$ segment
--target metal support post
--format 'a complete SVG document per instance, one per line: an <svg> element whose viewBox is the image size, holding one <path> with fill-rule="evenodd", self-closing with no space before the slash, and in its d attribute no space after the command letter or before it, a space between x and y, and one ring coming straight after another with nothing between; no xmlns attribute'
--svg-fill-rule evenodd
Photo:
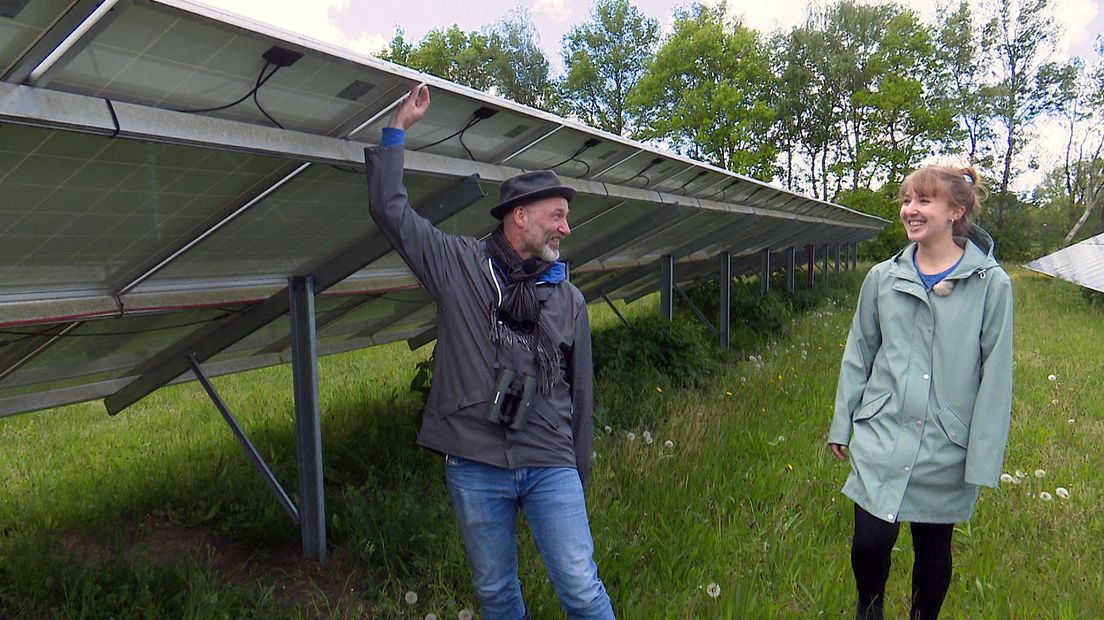
<svg viewBox="0 0 1104 620"><path fill-rule="evenodd" d="M836 243L833 247L834 253L834 273L838 275L840 273L841 265L840 253L841 249L840 244Z"/></svg>
<svg viewBox="0 0 1104 620"><path fill-rule="evenodd" d="M787 291L790 293L794 293L796 288L796 268L797 262L796 258L797 254L797 249L791 245L786 251L786 259L787 263L786 267L787 281Z"/></svg>
<svg viewBox="0 0 1104 620"><path fill-rule="evenodd" d="M815 246L811 244L807 244L805 247L806 255L806 288L809 289L813 288L814 284L815 256Z"/></svg>
<svg viewBox="0 0 1104 620"><path fill-rule="evenodd" d="M289 279L290 312L292 339L292 358L295 404L297 453L298 457L301 528L304 556L316 559L323 565L327 562L320 412L318 389L317 349L314 298L314 277L294 276Z"/></svg>
<svg viewBox="0 0 1104 620"><path fill-rule="evenodd" d="M661 273L660 278L660 315L670 320L673 320L674 271L674 259L673 255L668 254L660 257L660 269Z"/></svg>
<svg viewBox="0 0 1104 620"><path fill-rule="evenodd" d="M771 249L769 247L761 249L760 291L763 293L770 291L770 280L772 268L771 261Z"/></svg>
<svg viewBox="0 0 1104 620"><path fill-rule="evenodd" d="M720 299L718 320L719 342L721 349L727 351L730 346L731 314L731 299L732 277L731 252L720 252L719 259L720 263L719 284Z"/></svg>
<svg viewBox="0 0 1104 620"><path fill-rule="evenodd" d="M824 285L827 285L829 282L829 247L826 243L822 246L823 250L823 266L822 270L823 280Z"/></svg>
<svg viewBox="0 0 1104 620"><path fill-rule="evenodd" d="M246 435L215 388L202 369L194 354L188 353L187 358L196 377L215 405L253 463L277 499L294 523L301 524L299 512L263 458Z"/></svg>

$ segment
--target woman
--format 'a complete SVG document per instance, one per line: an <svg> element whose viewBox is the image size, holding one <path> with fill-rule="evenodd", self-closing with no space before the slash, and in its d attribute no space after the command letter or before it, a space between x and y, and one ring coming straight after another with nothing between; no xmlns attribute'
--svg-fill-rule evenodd
<svg viewBox="0 0 1104 620"><path fill-rule="evenodd" d="M851 556L858 592L857 618L881 619L891 553L901 521L911 523L915 555L912 578L912 619L937 618L949 586L951 575L951 540L954 524L970 519L981 487L998 485L1010 420L1012 364L1012 292L1010 278L993 256L993 239L974 223L981 203L976 170L936 166L916 170L902 183L900 219L911 243L895 256L873 267L865 279L843 357L828 445L837 458L851 461L851 470L842 492L854 502L854 535Z"/></svg>

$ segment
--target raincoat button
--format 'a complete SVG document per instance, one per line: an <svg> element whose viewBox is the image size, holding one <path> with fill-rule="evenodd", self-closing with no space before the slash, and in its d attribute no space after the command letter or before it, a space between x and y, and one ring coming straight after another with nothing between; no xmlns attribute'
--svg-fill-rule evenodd
<svg viewBox="0 0 1104 620"><path fill-rule="evenodd" d="M923 374L923 380L928 380L930 379L930 375L927 373Z"/></svg>
<svg viewBox="0 0 1104 620"><path fill-rule="evenodd" d="M887 516L891 521L894 517L893 513L890 513Z"/></svg>
<svg viewBox="0 0 1104 620"><path fill-rule="evenodd" d="M911 468L909 466L905 466L904 468L904 472L906 473L910 472Z"/></svg>
<svg viewBox="0 0 1104 620"><path fill-rule="evenodd" d="M917 427L921 427L923 423L921 423L923 422L919 420L915 422Z"/></svg>

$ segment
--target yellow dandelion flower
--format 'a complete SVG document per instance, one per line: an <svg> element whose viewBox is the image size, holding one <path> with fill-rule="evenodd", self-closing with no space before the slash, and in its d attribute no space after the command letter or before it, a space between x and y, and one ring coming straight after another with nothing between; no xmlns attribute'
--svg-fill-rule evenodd
<svg viewBox="0 0 1104 620"><path fill-rule="evenodd" d="M656 386L655 388L658 393L662 393L663 391L663 390L660 386Z"/></svg>

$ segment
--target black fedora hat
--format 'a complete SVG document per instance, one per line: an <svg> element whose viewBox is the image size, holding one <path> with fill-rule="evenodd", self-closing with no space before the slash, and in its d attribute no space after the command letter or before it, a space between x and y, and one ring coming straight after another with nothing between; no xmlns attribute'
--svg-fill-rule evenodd
<svg viewBox="0 0 1104 620"><path fill-rule="evenodd" d="M501 219L515 207L549 197L562 197L570 201L576 195L576 190L561 184L558 176L552 170L540 170L521 174L510 178L503 182L500 188L500 203L490 210L490 214L497 219Z"/></svg>

